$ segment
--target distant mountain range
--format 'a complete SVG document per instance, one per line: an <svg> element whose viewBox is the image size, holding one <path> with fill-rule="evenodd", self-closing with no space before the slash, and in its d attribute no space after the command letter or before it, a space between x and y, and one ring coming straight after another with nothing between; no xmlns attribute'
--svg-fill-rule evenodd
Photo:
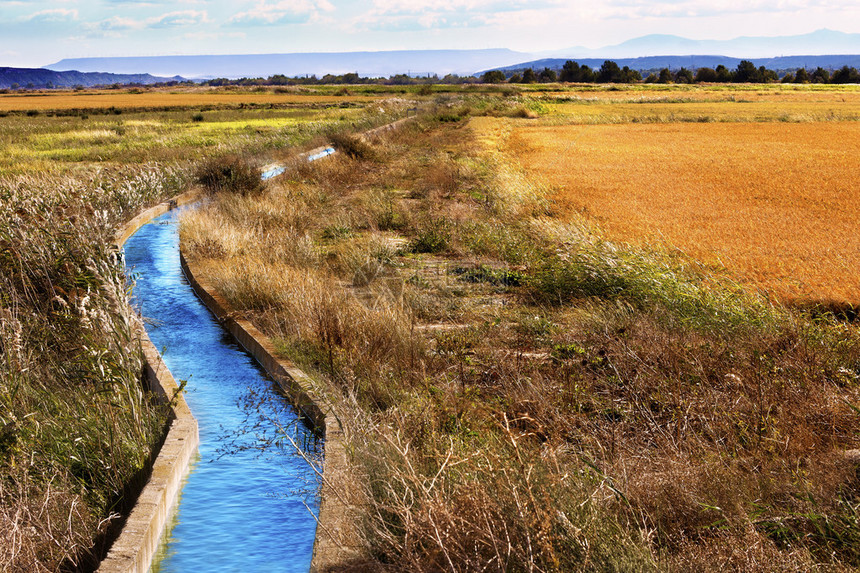
<svg viewBox="0 0 860 573"><path fill-rule="evenodd" d="M729 40L695 40L673 35L648 35L632 39L619 44L593 49L574 47L541 53L537 55L544 58L565 58L572 59L583 58L606 59L637 58L649 56L703 54L727 56L744 59L758 59L797 55L860 54L860 34L821 29L811 33L802 35L767 37L739 37Z"/></svg>
<svg viewBox="0 0 860 573"><path fill-rule="evenodd" d="M146 85L171 81L184 81L182 77L157 77L146 73L138 74L117 74L96 72L92 73L85 73L78 71L54 71L42 68L20 68L0 67L0 88L7 89L14 86L23 88L32 87L40 88L51 87L58 87L69 88L78 86L89 87L101 85L124 84L142 84Z"/></svg>
<svg viewBox="0 0 860 573"><path fill-rule="evenodd" d="M116 84L151 84L185 79L267 77L278 74L289 76L340 74L355 72L364 77L388 77L399 74L443 76L447 74L470 75L491 69L499 69L509 72L526 68L542 69L546 67L559 70L568 58L597 69L606 58L644 72L667 68L671 69L725 66L731 69L736 68L741 59L749 59L756 65L775 70L812 69L819 66L833 70L846 65L860 69L860 34L849 34L827 30L819 30L806 35L774 37L741 37L725 41L695 40L669 35L649 35L595 50L577 47L539 54L532 54L504 49L467 50L423 50L366 52L183 56L118 57L66 59L42 68L0 68L0 88L21 87L87 87Z"/></svg>
<svg viewBox="0 0 860 573"><path fill-rule="evenodd" d="M742 59L752 60L755 65L775 70L821 67L834 70L845 65L860 67L860 34L850 34L824 29L805 35L770 37L740 37L730 40L696 40L670 35L649 35L635 38L619 44L596 49L574 47L540 54L542 58L517 63L513 65L494 68L509 72L529 68L539 70L545 67L558 70L568 60L575 60L581 65L588 65L593 68L598 67L608 58L623 66L640 71L658 70L665 67L674 70L684 67L694 70L700 67L715 67L721 64L734 69Z"/></svg>
<svg viewBox="0 0 860 573"><path fill-rule="evenodd" d="M649 72L667 68L674 71L684 67L693 71L702 67L714 68L721 64L730 69L735 69L742 59L728 56L690 55L688 56L651 56L635 58L611 58L621 67L627 66L641 72ZM757 67L762 66L775 71L786 70L794 70L799 68L814 69L820 67L827 69L836 69L846 65L860 69L860 55L813 55L809 56L789 56L770 58L745 58L753 62ZM570 59L574 60L581 65L587 65L597 70L607 58L575 58L545 58L499 68L495 68L509 73L531 68L538 71L548 68L558 71Z"/></svg>
<svg viewBox="0 0 860 573"><path fill-rule="evenodd" d="M468 50L417 50L364 52L132 57L112 57L65 59L45 67L53 71L71 70L119 74L148 74L170 77L179 76L192 79L266 77L278 74L293 76L356 73L365 77L388 77L399 74L443 76L447 74L472 75L489 69L558 68L569 58L596 68L607 58L639 70L714 67L721 64L734 69L741 59L749 59L772 70L816 67L835 68L845 65L860 67L860 34L852 34L823 29L804 35L769 37L740 37L730 40L696 40L670 35L649 35L597 49L577 47L534 54L502 49ZM90 85L81 78L72 80L50 80L55 85ZM105 78L91 81L102 83L124 82L120 79ZM127 80L142 83L160 78Z"/></svg>
<svg viewBox="0 0 860 573"><path fill-rule="evenodd" d="M421 75L436 74L443 76L447 74L471 75L478 70L510 65L536 56L504 49L480 50L432 50L330 53L299 53L277 54L131 57L116 57L65 59L45 67L52 70L70 69L118 73L150 73L160 75L178 75L195 79L222 77L234 79L245 77L266 77L281 74L291 77L309 75L342 74L354 72L364 77L388 77L399 74Z"/></svg>

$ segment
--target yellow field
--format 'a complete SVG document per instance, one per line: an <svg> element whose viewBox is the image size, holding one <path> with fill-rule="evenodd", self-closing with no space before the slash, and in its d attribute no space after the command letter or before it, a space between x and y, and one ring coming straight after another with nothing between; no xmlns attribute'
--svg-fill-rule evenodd
<svg viewBox="0 0 860 573"><path fill-rule="evenodd" d="M133 91L110 91L58 92L44 92L36 94L0 94L0 111L45 110L90 109L105 109L113 107L121 109L165 108L177 107L222 106L226 107L247 104L258 105L262 104L317 103L341 103L345 101L370 101L377 98L370 96L349 96L348 98L315 94L211 90L199 91L142 91L138 94Z"/></svg>
<svg viewBox="0 0 860 573"><path fill-rule="evenodd" d="M666 85L643 85L617 86L613 89L607 89L597 86L593 89L577 89L543 92L549 98L569 98L577 100L645 101L685 100L707 102L802 102L806 103L827 102L848 102L860 100L860 90L851 85L787 85L777 84L744 86L739 84L723 85L694 85L684 86L668 84Z"/></svg>
<svg viewBox="0 0 860 573"><path fill-rule="evenodd" d="M598 123L737 122L781 121L786 122L830 121L860 121L860 90L827 92L809 91L789 91L729 92L713 91L657 92L641 91L555 93L540 100L545 109L545 121L557 124Z"/></svg>
<svg viewBox="0 0 860 573"><path fill-rule="evenodd" d="M860 122L783 123L691 123L554 126L520 120L483 119L474 124L484 140L557 188L556 196L561 214L584 213L613 239L680 249L707 263L721 263L744 280L767 289L786 300L826 300L860 303L860 189L856 183L860 160Z"/></svg>

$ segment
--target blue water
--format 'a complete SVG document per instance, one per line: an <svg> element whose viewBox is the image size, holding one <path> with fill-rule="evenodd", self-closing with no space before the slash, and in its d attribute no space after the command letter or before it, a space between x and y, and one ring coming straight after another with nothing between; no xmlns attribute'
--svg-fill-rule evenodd
<svg viewBox="0 0 860 573"><path fill-rule="evenodd" d="M335 153L336 149L329 147L316 154L308 156L308 161L315 161Z"/></svg>
<svg viewBox="0 0 860 573"><path fill-rule="evenodd" d="M266 171L261 174L261 179L265 181L266 180L273 178L285 172L286 168L284 167L274 167Z"/></svg>
<svg viewBox="0 0 860 573"><path fill-rule="evenodd" d="M261 174L261 179L265 181L283 174L286 170L286 168L282 166L275 166ZM307 161L312 162L323 158L333 154L337 151L333 147L328 147L317 153L308 156Z"/></svg>
<svg viewBox="0 0 860 573"><path fill-rule="evenodd" d="M236 344L195 296L180 270L176 210L142 227L124 246L126 265L136 280L133 300L146 320L147 332L177 381L187 380L186 399L200 426L199 456L186 479L173 523L169 525L151 571L168 572L227 571L308 572L316 527L314 514L318 513L318 484L315 473L290 445L271 444L274 438L287 434L303 445L305 452L315 457L321 448L279 395L259 365ZM287 429L276 433L277 426Z"/></svg>

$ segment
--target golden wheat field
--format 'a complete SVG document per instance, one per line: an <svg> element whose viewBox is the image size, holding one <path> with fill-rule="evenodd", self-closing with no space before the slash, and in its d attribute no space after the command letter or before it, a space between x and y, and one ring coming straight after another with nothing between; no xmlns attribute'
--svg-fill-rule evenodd
<svg viewBox="0 0 860 573"><path fill-rule="evenodd" d="M673 123L551 126L522 120L485 119L476 124L477 131L504 154L520 163L526 171L552 185L560 214L583 213L611 238L636 244L678 249L707 264L723 265L741 279L789 301L826 301L860 303L860 183L860 122L756 123Z"/></svg>
<svg viewBox="0 0 860 573"><path fill-rule="evenodd" d="M600 85L584 87L577 86L564 90L542 92L549 98L559 98L574 101L600 100L645 102L654 101L680 100L706 102L768 102L776 104L782 102L823 103L829 102L840 103L860 102L860 93L855 86L847 85L817 84L695 84L691 85L663 84L639 85L617 85L610 88Z"/></svg>
<svg viewBox="0 0 860 573"><path fill-rule="evenodd" d="M299 91L280 93L265 91L188 90L180 91L128 90L120 91L104 90L100 91L66 92L50 92L19 94L0 94L0 111L98 109L116 108L121 109L170 108L175 107L224 106L280 104L341 103L345 101L344 97L306 93ZM369 101L377 98L370 96L349 96L348 101Z"/></svg>

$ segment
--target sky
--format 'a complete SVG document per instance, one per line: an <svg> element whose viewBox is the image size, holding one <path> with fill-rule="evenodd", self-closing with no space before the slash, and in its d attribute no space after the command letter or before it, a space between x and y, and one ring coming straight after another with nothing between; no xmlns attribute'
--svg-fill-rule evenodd
<svg viewBox="0 0 860 573"><path fill-rule="evenodd" d="M177 0L0 0L0 66L37 67L72 57L361 51L366 50L508 48L529 53L579 46L598 48L648 34L673 34L695 39L729 39L739 36L772 36L805 34L824 27L850 33L860 33L860 1L856 0L491 0L244 0L231 1Z"/></svg>

